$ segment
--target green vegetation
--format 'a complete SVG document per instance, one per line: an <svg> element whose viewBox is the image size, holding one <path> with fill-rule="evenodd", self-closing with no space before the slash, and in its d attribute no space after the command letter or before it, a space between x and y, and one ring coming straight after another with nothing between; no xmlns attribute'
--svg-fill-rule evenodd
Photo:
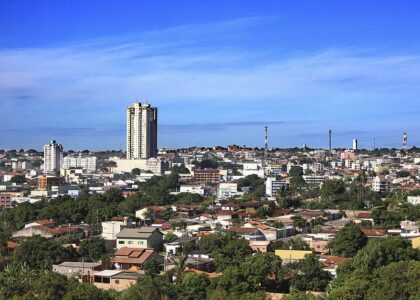
<svg viewBox="0 0 420 300"><path fill-rule="evenodd" d="M386 238L382 239L371 239L364 248L359 251L355 257L340 265L337 271L337 278L330 284L328 294L330 299L395 299L418 299L420 296L420 286L419 282L420 274L420 251L412 248L410 241L399 238Z"/></svg>
<svg viewBox="0 0 420 300"><path fill-rule="evenodd" d="M357 254L357 252L365 246L367 242L367 239L361 230L359 226L353 223L350 223L345 225L342 229L338 231L335 237L331 243L330 246L334 255L349 257L352 257Z"/></svg>

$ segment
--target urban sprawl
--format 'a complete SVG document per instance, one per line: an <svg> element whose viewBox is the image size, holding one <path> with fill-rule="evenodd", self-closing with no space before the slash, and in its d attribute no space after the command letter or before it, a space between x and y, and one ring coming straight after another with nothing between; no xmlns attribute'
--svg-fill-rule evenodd
<svg viewBox="0 0 420 300"><path fill-rule="evenodd" d="M69 151L57 140L45 145L42 152L33 149L0 150L0 298L6 299L310 299L419 299L420 288L420 149L409 147L407 135L402 132L401 148L397 149L379 148L359 149L357 139L350 141L351 149L333 148L333 131L326 132L327 149L295 148L269 148L268 127L262 128L262 148L252 148L237 145L172 149L158 149L158 109L147 104L135 103L127 108L126 151Z"/></svg>

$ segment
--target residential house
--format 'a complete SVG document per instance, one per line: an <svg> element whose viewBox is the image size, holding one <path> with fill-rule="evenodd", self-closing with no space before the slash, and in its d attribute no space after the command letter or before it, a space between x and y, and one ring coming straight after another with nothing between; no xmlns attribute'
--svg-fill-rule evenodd
<svg viewBox="0 0 420 300"><path fill-rule="evenodd" d="M130 220L126 217L113 217L110 221L102 222L102 233L101 235L104 240L116 240L117 236L117 235L123 228L132 227L133 225Z"/></svg>
<svg viewBox="0 0 420 300"><path fill-rule="evenodd" d="M241 237L249 241L254 240L264 241L265 239L265 237L258 228L250 227L241 227L231 226L229 230L235 232L238 237Z"/></svg>
<svg viewBox="0 0 420 300"><path fill-rule="evenodd" d="M75 277L79 278L83 276L88 276L92 275L95 271L101 271L102 269L102 265L103 264L94 262L95 263L87 262L64 262L62 263L57 265L53 265L53 271L62 275L64 275L68 277Z"/></svg>
<svg viewBox="0 0 420 300"><path fill-rule="evenodd" d="M161 249L163 244L163 233L159 229L155 227L150 227L145 226L138 228L125 228L120 231L117 235L117 250L124 247L135 248L146 248Z"/></svg>
<svg viewBox="0 0 420 300"><path fill-rule="evenodd" d="M268 250L268 246L269 248L270 241L264 241L252 240L249 242L249 246L253 249L252 250L259 253L266 253Z"/></svg>
<svg viewBox="0 0 420 300"><path fill-rule="evenodd" d="M34 235L39 235L47 239L59 237L65 235L71 235L80 238L84 237L86 233L84 229L78 226L74 226L68 225L70 226L51 227L40 225L42 226L34 226L26 227L13 233L12 236L14 238L23 238L30 237Z"/></svg>
<svg viewBox="0 0 420 300"><path fill-rule="evenodd" d="M194 250L189 253L187 258L185 262L185 264L189 269L193 269L201 271L209 272L213 272L214 270L214 260L209 252L202 251L198 250Z"/></svg>
<svg viewBox="0 0 420 300"><path fill-rule="evenodd" d="M295 262L304 259L306 255L311 254L312 254L312 251L300 250L296 250L290 249L288 250L275 250L275 255L279 256L284 264L290 263L291 262Z"/></svg>
<svg viewBox="0 0 420 300"><path fill-rule="evenodd" d="M142 273L138 272L127 271L121 270L105 270L94 274L92 281L94 286L100 289L108 290L111 289L115 290L119 292L123 291L136 284L139 277L143 275Z"/></svg>
<svg viewBox="0 0 420 300"><path fill-rule="evenodd" d="M143 269L145 263L150 260L154 259L160 262L164 260L158 253L155 249L137 248L132 248L124 247L119 249L118 249L111 261L117 269L128 270L139 270Z"/></svg>

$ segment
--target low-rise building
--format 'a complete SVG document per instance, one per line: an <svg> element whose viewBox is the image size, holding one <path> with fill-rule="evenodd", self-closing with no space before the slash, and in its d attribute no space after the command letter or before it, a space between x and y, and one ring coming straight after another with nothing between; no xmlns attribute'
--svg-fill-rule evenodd
<svg viewBox="0 0 420 300"><path fill-rule="evenodd" d="M104 240L116 240L117 236L117 234L124 228L133 226L132 225L131 220L130 220L126 217L113 217L110 221L102 222L102 233L101 235Z"/></svg>
<svg viewBox="0 0 420 300"><path fill-rule="evenodd" d="M0 193L0 209L5 209L12 208L12 195L7 193Z"/></svg>
<svg viewBox="0 0 420 300"><path fill-rule="evenodd" d="M119 292L123 291L136 284L139 277L143 275L142 273L138 272L127 271L121 270L105 270L94 274L92 282L94 286L100 289L106 290L111 289L115 290Z"/></svg>
<svg viewBox="0 0 420 300"><path fill-rule="evenodd" d="M62 263L57 265L53 265L53 271L60 274L64 275L68 277L76 277L80 278L83 276L89 276L96 271L98 271L102 270L102 265L103 264L94 262L95 263L87 262L64 262Z"/></svg>
<svg viewBox="0 0 420 300"><path fill-rule="evenodd" d="M148 261L154 259L161 263L163 259L158 253L155 249L139 248L132 248L124 247L119 249L111 260L114 265L116 269L128 270L134 268L140 270L144 268L144 264Z"/></svg>
<svg viewBox="0 0 420 300"><path fill-rule="evenodd" d="M206 183L211 182L216 183L220 182L221 174L220 176L220 171L217 169L196 169L194 172L194 180L200 183Z"/></svg>
<svg viewBox="0 0 420 300"><path fill-rule="evenodd" d="M117 235L117 250L124 247L133 248L146 248L161 249L163 244L163 233L159 229L155 227L150 227L145 226L138 228L125 228L120 231Z"/></svg>
<svg viewBox="0 0 420 300"><path fill-rule="evenodd" d="M290 263L291 262L295 262L304 259L306 255L308 255L312 254L312 251L300 250L295 250L291 249L289 250L275 250L275 255L279 256L284 264Z"/></svg>

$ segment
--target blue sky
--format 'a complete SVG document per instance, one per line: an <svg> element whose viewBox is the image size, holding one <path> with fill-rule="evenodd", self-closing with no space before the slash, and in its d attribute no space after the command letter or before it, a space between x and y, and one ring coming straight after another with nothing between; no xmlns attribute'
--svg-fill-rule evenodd
<svg viewBox="0 0 420 300"><path fill-rule="evenodd" d="M305 143L314 147L327 147L328 128L333 129L333 146L350 147L352 138L358 138L360 146L371 149L374 137L379 147L401 147L402 132L407 131L410 146L420 144L420 1L309 1L232 1L18 1L0 1L0 148L40 148L51 139L57 139L67 149L125 149L125 108L134 101L147 102L159 107L159 147L175 147L197 145L223 145L232 144L262 146L264 126L269 125L269 145L279 147L300 146Z"/></svg>

